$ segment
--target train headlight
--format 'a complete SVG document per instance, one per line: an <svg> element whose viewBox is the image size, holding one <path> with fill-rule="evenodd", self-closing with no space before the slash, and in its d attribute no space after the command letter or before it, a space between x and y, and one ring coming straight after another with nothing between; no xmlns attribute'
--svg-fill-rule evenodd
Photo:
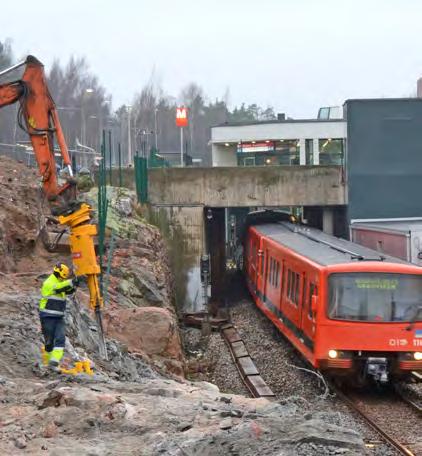
<svg viewBox="0 0 422 456"><path fill-rule="evenodd" d="M422 360L422 352L414 352L414 354L413 355L415 360L420 361Z"/></svg>
<svg viewBox="0 0 422 456"><path fill-rule="evenodd" d="M338 357L338 352L336 350L332 349L331 348L328 352L328 357L332 359L334 359Z"/></svg>

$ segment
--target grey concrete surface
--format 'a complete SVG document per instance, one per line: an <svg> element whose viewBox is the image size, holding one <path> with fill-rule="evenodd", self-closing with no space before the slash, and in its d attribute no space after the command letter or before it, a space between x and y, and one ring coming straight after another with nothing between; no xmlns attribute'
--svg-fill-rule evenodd
<svg viewBox="0 0 422 456"><path fill-rule="evenodd" d="M149 170L149 202L153 205L201 205L215 207L224 207L283 206L309 206L340 205L347 204L347 199L341 166L279 166L275 167L229 167L207 168L162 168Z"/></svg>

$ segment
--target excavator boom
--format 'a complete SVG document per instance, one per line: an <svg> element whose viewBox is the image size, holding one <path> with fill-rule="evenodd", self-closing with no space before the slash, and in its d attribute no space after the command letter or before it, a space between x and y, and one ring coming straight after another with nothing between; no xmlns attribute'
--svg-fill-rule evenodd
<svg viewBox="0 0 422 456"><path fill-rule="evenodd" d="M68 150L53 99L50 94L46 82L43 65L34 56L28 56L25 61L11 68L0 73L0 77L21 66L25 66L25 70L20 80L0 85L0 108L18 101L20 105L18 120L20 127L29 135L42 179L44 192L48 199L54 199L71 188L69 182L59 188L57 180L56 165L54 154L54 136L56 136L62 158L70 176L72 176L71 162Z"/></svg>
<svg viewBox="0 0 422 456"><path fill-rule="evenodd" d="M26 60L0 73L1 77L20 67L25 66L25 70L21 79L0 85L0 108L4 106L19 102L18 125L29 135L32 145L42 180L43 190L48 200L52 202L52 213L57 216L60 224L67 226L70 230L70 246L74 271L77 276L86 275L90 296L90 306L95 312L100 334L100 350L103 357L107 358L107 354L102 327L101 312L103 301L98 284L98 276L100 269L96 257L93 238L97 233L96 226L91 223L91 209L89 205L74 201L76 197L76 186L72 179L73 175L69 153L54 102L49 92L42 63L33 56L28 56ZM62 160L68 171L69 179L65 184L59 185L57 176L54 143L55 138L59 147Z"/></svg>

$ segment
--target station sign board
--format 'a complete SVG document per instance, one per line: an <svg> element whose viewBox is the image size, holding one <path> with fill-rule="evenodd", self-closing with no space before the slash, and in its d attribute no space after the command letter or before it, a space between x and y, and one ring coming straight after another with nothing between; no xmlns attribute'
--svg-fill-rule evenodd
<svg viewBox="0 0 422 456"><path fill-rule="evenodd" d="M240 153L261 152L265 152L274 151L274 144L273 140L268 142L243 142L238 144L237 147L237 152Z"/></svg>
<svg viewBox="0 0 422 456"><path fill-rule="evenodd" d="M176 110L176 126L179 127L184 127L188 126L187 108L185 107L177 107Z"/></svg>

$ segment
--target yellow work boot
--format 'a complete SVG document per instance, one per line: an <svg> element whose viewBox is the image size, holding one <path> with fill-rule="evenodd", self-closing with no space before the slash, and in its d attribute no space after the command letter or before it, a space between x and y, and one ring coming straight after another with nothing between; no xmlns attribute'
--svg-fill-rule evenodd
<svg viewBox="0 0 422 456"><path fill-rule="evenodd" d="M42 346L41 351L41 357L43 366L48 366L50 358L50 352L46 352L45 347L46 346Z"/></svg>

